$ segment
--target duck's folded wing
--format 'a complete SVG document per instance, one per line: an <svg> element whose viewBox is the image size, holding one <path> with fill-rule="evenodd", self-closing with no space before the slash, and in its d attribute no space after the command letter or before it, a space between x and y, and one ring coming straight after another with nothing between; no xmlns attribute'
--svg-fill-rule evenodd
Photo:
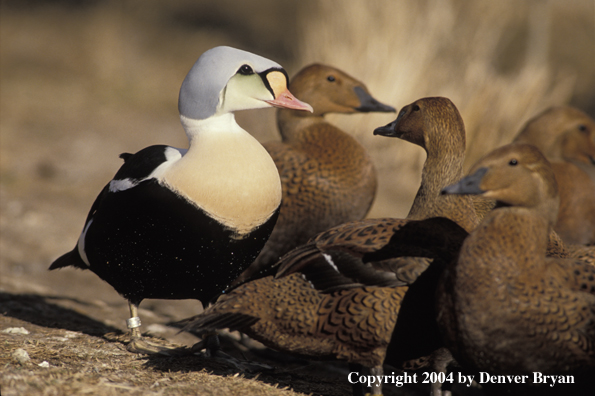
<svg viewBox="0 0 595 396"><path fill-rule="evenodd" d="M307 244L297 248L281 258L278 264L277 279L299 271L318 291L329 292L344 288L367 286L393 287L410 285L427 269L431 262L437 260L442 263L454 260L468 233L454 222L444 218L433 218L419 221L379 219L375 225L370 219L360 222L359 226L353 222L326 232L326 238L316 237Z"/></svg>
<svg viewBox="0 0 595 396"><path fill-rule="evenodd" d="M84 257L85 235L91 225L96 214L109 196L135 187L143 181L150 179L158 167L181 156L180 150L163 145L155 145L146 148L134 154L126 153L122 153L120 156L124 161L114 177L102 190L95 200L90 210L86 219L82 234L73 250L63 255L54 261L49 268L51 270L68 266L72 266L83 269L89 269L89 264L86 259L81 256L81 253Z"/></svg>

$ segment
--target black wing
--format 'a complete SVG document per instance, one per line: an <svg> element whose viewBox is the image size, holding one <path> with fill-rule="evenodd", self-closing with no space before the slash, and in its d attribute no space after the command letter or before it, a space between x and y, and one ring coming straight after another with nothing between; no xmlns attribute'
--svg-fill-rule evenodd
<svg viewBox="0 0 595 396"><path fill-rule="evenodd" d="M165 152L168 146L164 145L154 145L141 150L134 154L124 153L119 156L125 161L114 177L113 181L129 180L130 186L134 186L144 179L150 176L153 171L160 165L167 160ZM71 266L83 269L89 268L80 255L77 243L73 250L61 256L52 263L49 268L51 270ZM87 226L101 206L106 197L114 192L110 192L110 181L102 190L95 200L87 216L83 230L87 229Z"/></svg>

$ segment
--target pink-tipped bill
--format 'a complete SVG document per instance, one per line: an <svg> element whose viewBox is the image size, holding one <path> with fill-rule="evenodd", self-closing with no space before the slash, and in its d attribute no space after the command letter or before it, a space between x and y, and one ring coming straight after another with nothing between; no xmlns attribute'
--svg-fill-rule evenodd
<svg viewBox="0 0 595 396"><path fill-rule="evenodd" d="M303 110L313 112L313 108L308 104L296 98L287 88L287 81L285 75L277 70L269 73L266 77L274 93L275 99L271 100L265 100L266 103L276 107L298 110Z"/></svg>

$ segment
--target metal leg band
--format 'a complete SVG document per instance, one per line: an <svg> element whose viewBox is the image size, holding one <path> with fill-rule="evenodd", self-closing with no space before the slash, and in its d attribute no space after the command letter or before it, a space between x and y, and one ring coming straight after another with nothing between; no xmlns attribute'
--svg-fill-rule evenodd
<svg viewBox="0 0 595 396"><path fill-rule="evenodd" d="M141 322L140 317L132 317L126 320L127 326L130 329L137 328L141 326Z"/></svg>

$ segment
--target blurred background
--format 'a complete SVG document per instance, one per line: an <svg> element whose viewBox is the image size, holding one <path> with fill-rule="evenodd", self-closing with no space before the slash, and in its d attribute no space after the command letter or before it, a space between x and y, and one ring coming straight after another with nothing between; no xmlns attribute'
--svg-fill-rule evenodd
<svg viewBox="0 0 595 396"><path fill-rule="evenodd" d="M365 83L375 98L399 108L419 98L438 95L449 97L461 111L467 130L467 167L491 149L509 142L530 117L552 105L571 104L595 116L595 0L332 0L170 1L144 0L1 0L0 5L0 243L0 286L34 290L32 278L38 277L41 284L59 276L69 280L67 270L49 274L46 270L52 259L73 248L95 196L121 166L120 152L134 152L151 144L188 145L177 112L177 94L184 76L202 52L217 45L236 46L280 62L291 76L308 63L321 62L338 67ZM418 187L425 153L407 142L371 135L374 128L392 121L397 114L330 116L330 120L355 136L369 151L379 171L379 193L369 217L390 216L405 217ZM278 139L274 109L244 112L237 116L241 125L262 141Z"/></svg>

